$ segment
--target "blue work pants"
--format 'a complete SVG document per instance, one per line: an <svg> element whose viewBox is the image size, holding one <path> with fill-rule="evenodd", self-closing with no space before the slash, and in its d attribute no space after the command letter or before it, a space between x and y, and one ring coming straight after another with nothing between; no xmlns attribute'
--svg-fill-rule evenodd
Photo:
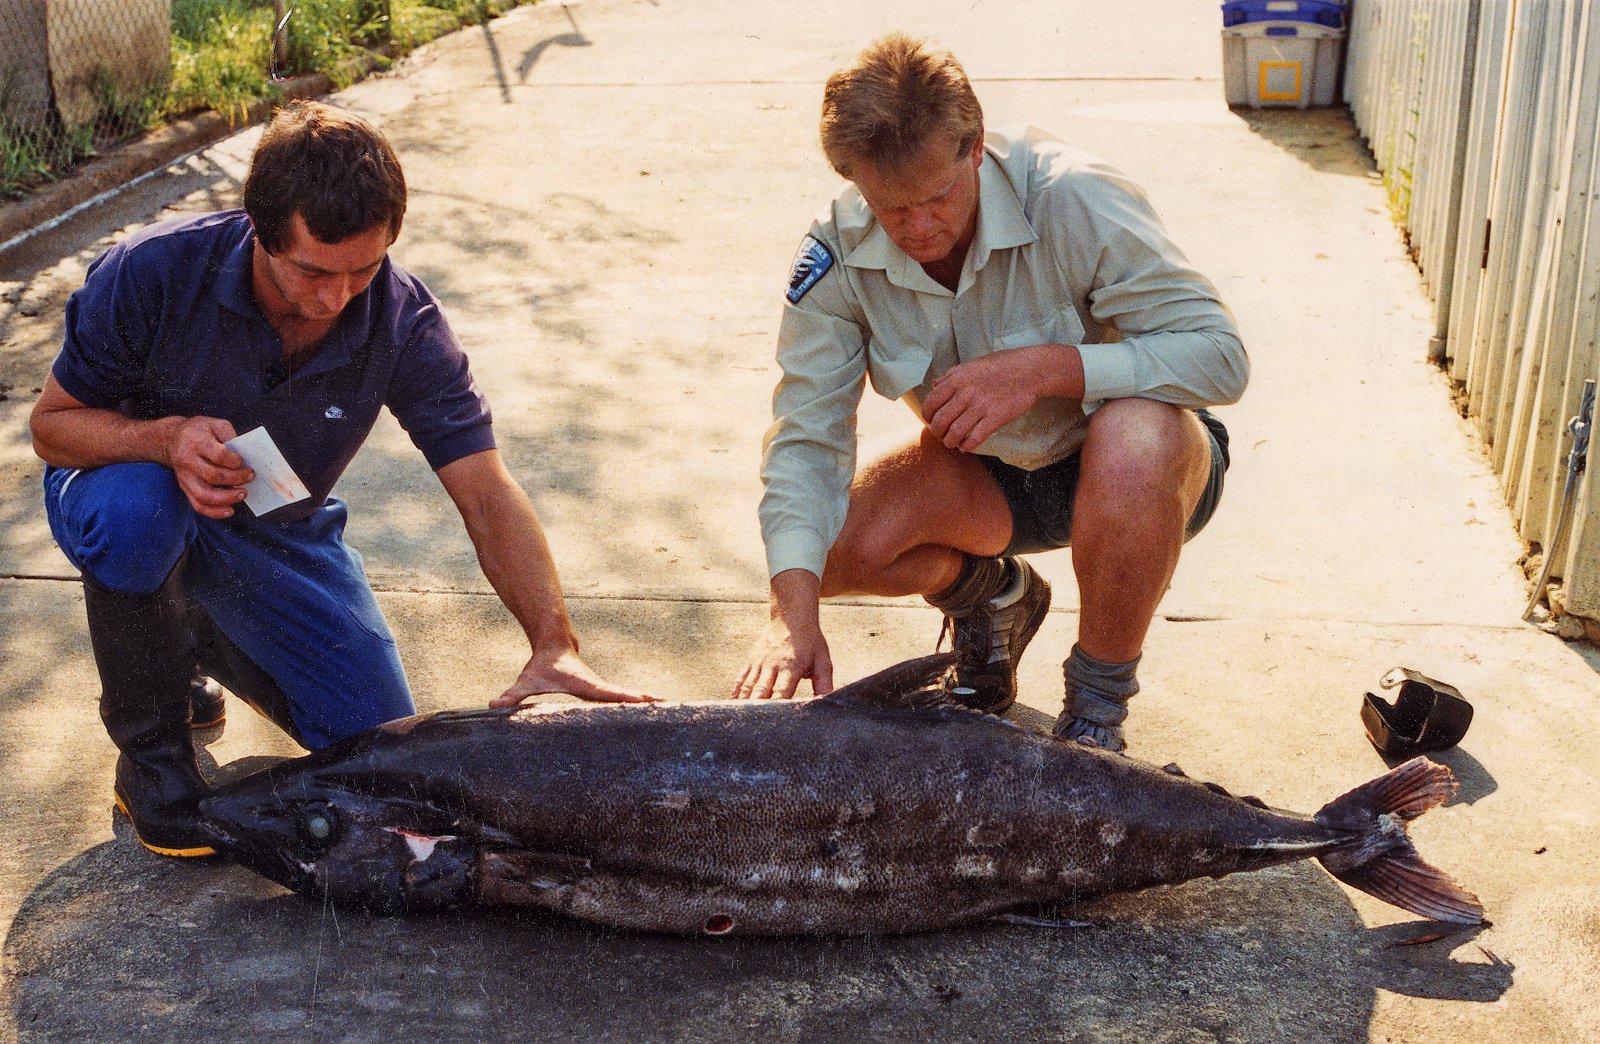
<svg viewBox="0 0 1600 1044"><path fill-rule="evenodd" d="M156 463L126 463L88 470L47 468L44 479L47 516L55 540L74 565L109 589L135 593L154 592L182 559L184 593L211 617L217 628L275 681L287 699L302 741L313 750L389 720L415 713L412 698L393 637L366 579L360 554L342 540L348 509L333 497L308 519L283 523L255 518L241 505L230 519L210 520L194 512L169 469Z"/></svg>

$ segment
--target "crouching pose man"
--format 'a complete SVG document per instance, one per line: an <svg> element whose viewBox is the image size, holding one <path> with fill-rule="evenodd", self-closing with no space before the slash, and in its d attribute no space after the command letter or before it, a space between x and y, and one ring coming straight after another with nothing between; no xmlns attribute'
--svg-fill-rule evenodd
<svg viewBox="0 0 1600 1044"><path fill-rule="evenodd" d="M1082 608L1078 639L1064 663L1065 697L1055 734L1117 751L1146 633L1187 539L1205 525L1219 501L1227 459L1227 431L1203 407L1235 401L1244 389L1249 365L1231 317L1212 287L1173 245L1142 191L1120 173L1032 128L986 133L978 100L955 57L900 34L875 43L825 85L821 126L822 147L833 169L850 182L801 242L786 295L776 354L782 369L763 458L761 520L771 579L770 621L734 689L735 697L789 697L804 678L820 693L832 688L832 666L818 611L818 598L848 594L923 595L944 613L959 662L946 684L952 696L978 709L1000 713L1015 699L1017 663L1050 606L1049 586L1021 556L1070 545ZM919 438L856 472L855 416L866 381L885 398L904 398L925 424Z"/></svg>
<svg viewBox="0 0 1600 1044"><path fill-rule="evenodd" d="M414 711L395 643L366 579L360 556L342 540L347 507L329 494L386 405L410 434L458 508L484 572L528 636L532 656L498 704L553 690L605 702L649 699L600 680L581 660L548 546L531 503L500 462L487 404L473 381L465 354L428 289L386 256L401 227L407 192L399 162L379 131L359 118L313 102L282 109L263 135L244 188L244 209L158 223L101 255L67 305L65 341L31 419L35 450L48 464L43 482L48 520L61 549L82 572L89 633L102 684L101 719L119 751L113 794L147 849L175 857L211 854L195 819L204 792L189 729L221 713L203 678L213 676L311 749ZM258 517L241 502L254 475L224 442L263 425L311 496Z"/></svg>

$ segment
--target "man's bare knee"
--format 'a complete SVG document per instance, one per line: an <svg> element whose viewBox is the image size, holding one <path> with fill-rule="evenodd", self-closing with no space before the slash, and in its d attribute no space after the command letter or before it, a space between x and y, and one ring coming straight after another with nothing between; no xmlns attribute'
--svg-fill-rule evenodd
<svg viewBox="0 0 1600 1044"><path fill-rule="evenodd" d="M1106 402L1091 416L1089 432L1082 457L1085 473L1123 486L1152 484L1177 489L1192 485L1195 478L1203 474L1210 462L1210 448L1201 421L1190 411L1152 400L1122 399Z"/></svg>

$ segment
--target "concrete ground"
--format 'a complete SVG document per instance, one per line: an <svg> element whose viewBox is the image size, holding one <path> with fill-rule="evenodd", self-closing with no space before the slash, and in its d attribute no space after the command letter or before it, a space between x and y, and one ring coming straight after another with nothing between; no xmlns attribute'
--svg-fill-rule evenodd
<svg viewBox="0 0 1600 1044"><path fill-rule="evenodd" d="M773 383L772 338L794 246L837 183L815 145L821 80L880 31L908 27L955 47L994 125L1030 121L1096 151L1144 183L1175 234L1237 312L1255 368L1244 402L1223 411L1235 450L1222 511L1188 550L1151 633L1130 731L1135 755L1305 812L1385 769L1357 720L1361 694L1397 663L1452 681L1477 707L1464 745L1440 756L1462 779L1460 796L1414 825L1420 851L1482 897L1493 926L1447 936L1304 865L1102 901L1077 910L1093 927L1069 932L990 926L914 936L742 942L638 936L512 912L384 920L318 906L231 865L148 856L109 809L112 749L100 731L79 587L44 526L25 420L60 337L62 304L92 258L119 234L164 215L234 205L255 134L245 131L0 258L0 761L6 782L0 840L0 1037L384 1040L405 1037L579 1039L1583 1040L1600 1036L1600 869L1590 853L1597 823L1597 656L1518 622L1525 594L1511 521L1477 439L1452 409L1446 380L1423 362L1430 312L1364 148L1342 111L1230 112L1222 102L1215 4L1051 2L710 3L705 0L594 0L532 8L443 40L335 100L379 120L403 158L414 195L397 256L441 296L494 404L501 446L548 528L590 663L615 679L686 699L725 693L765 613L755 465ZM526 652L520 635L485 583L447 499L396 425L384 421L338 488L425 710L481 704L509 683ZM841 680L930 649L939 618L919 602L859 600L825 610ZM1023 667L1018 722L1044 728L1060 705L1059 666L1077 626L1070 556L1039 557L1059 599ZM234 772L295 748L235 702L208 758ZM869 401L862 438L875 446L909 431L903 407Z"/></svg>

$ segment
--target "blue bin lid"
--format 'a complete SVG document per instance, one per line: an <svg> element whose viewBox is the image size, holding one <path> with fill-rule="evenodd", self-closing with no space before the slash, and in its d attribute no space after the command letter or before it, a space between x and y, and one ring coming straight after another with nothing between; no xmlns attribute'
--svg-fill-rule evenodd
<svg viewBox="0 0 1600 1044"><path fill-rule="evenodd" d="M1251 22L1270 21L1299 21L1344 29L1346 5L1344 0L1227 0L1222 5L1224 27Z"/></svg>

